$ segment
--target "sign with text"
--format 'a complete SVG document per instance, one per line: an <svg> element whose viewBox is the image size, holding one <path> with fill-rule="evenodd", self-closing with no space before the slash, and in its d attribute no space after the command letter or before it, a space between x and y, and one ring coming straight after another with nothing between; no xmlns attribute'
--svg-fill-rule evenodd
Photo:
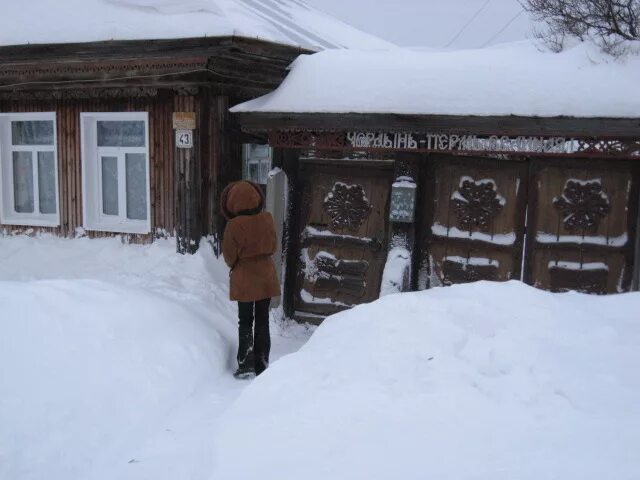
<svg viewBox="0 0 640 480"><path fill-rule="evenodd" d="M269 141L270 147L283 148L305 148L321 150L386 151L408 151L429 153L474 154L530 154L556 156L578 156L634 158L640 157L640 139L626 139L587 137L487 135L448 133L392 132L370 131L289 131L270 131Z"/></svg>
<svg viewBox="0 0 640 480"><path fill-rule="evenodd" d="M347 138L352 148L358 147L402 150L422 150L438 152L454 151L491 152L571 153L573 152L576 143L575 139L562 137L498 136L481 137L474 135L440 134L423 134L399 132L388 133L382 132L347 132Z"/></svg>
<svg viewBox="0 0 640 480"><path fill-rule="evenodd" d="M193 147L193 130L184 130L180 129L176 130L175 137L176 147L179 148L185 149Z"/></svg>
<svg viewBox="0 0 640 480"><path fill-rule="evenodd" d="M195 112L173 112L173 129L180 130L196 130L196 116Z"/></svg>

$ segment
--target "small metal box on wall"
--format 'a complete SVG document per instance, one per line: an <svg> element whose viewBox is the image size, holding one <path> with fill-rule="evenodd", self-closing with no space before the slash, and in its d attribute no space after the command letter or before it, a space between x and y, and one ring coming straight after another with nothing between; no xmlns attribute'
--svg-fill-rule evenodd
<svg viewBox="0 0 640 480"><path fill-rule="evenodd" d="M392 185L391 194L390 211L389 218L391 222L409 223L413 223L415 218L416 184L411 177L398 177Z"/></svg>

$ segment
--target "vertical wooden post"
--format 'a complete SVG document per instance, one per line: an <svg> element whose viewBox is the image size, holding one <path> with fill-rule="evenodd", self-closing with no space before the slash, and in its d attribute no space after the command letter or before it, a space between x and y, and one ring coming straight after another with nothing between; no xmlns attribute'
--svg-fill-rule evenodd
<svg viewBox="0 0 640 480"><path fill-rule="evenodd" d="M295 233L299 231L299 214L302 195L299 176L299 151L288 149L274 149L273 165L282 168L288 178L288 206L283 231L284 285L283 283L282 302L285 316L293 319L294 307L295 281L297 274L297 260L295 252L298 252L300 237Z"/></svg>
<svg viewBox="0 0 640 480"><path fill-rule="evenodd" d="M213 196L211 197L212 209L215 215L214 223L217 248L220 253L222 237L226 224L226 220L220 210L219 200L223 189L231 182L242 178L241 144L237 136L238 129L228 114L229 100L227 96L217 96L212 104L211 129L213 138L214 158L214 185Z"/></svg>
<svg viewBox="0 0 640 480"><path fill-rule="evenodd" d="M287 202L288 192L287 177L285 172L281 170L268 178L267 184L266 203L266 210L272 214L275 223L277 236L279 243L276 251L273 257L276 265L276 272L281 285L284 286L283 255L283 241L284 225L286 221L287 213ZM281 297L276 297L272 299L271 308L277 308L281 303Z"/></svg>
<svg viewBox="0 0 640 480"><path fill-rule="evenodd" d="M639 197L638 202L637 216L638 215L637 221L637 225L635 233L636 238L635 241L635 247L634 270L634 274L632 282L632 290L636 291L640 290L640 199Z"/></svg>
<svg viewBox="0 0 640 480"><path fill-rule="evenodd" d="M192 254L197 251L202 235L202 221L200 209L201 173L200 145L200 136L198 126L193 131L193 146L189 148L179 148L175 144L174 153L176 173L175 177L176 185L176 218L177 252L183 254ZM177 96L175 100L176 112L195 112L197 117L195 97L187 97Z"/></svg>
<svg viewBox="0 0 640 480"><path fill-rule="evenodd" d="M198 169L195 168L196 156L193 151L195 149L176 149L175 155L176 159L177 173L176 177L177 183L176 187L177 199L176 225L177 229L177 251L182 254L189 253L195 253L198 247L201 235L199 230L196 226L199 222L199 217L194 210L199 204L199 195L196 196L197 186Z"/></svg>

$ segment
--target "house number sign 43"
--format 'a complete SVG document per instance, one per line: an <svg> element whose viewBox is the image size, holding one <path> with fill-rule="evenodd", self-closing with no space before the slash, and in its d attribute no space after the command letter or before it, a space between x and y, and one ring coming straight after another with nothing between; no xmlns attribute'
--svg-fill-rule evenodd
<svg viewBox="0 0 640 480"><path fill-rule="evenodd" d="M175 135L176 147L185 149L193 147L193 130L176 130Z"/></svg>

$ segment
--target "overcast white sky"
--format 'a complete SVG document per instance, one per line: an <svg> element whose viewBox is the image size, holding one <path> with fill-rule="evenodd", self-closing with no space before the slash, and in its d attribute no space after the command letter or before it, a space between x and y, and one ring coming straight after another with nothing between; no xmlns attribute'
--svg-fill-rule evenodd
<svg viewBox="0 0 640 480"><path fill-rule="evenodd" d="M452 48L470 48L483 46L485 43L492 44L524 39L531 36L531 21L520 5L517 0L305 0L309 4L334 16L360 29L374 34L402 46L420 46L443 47L453 40ZM454 40L455 35L477 14L477 15L460 35Z"/></svg>

